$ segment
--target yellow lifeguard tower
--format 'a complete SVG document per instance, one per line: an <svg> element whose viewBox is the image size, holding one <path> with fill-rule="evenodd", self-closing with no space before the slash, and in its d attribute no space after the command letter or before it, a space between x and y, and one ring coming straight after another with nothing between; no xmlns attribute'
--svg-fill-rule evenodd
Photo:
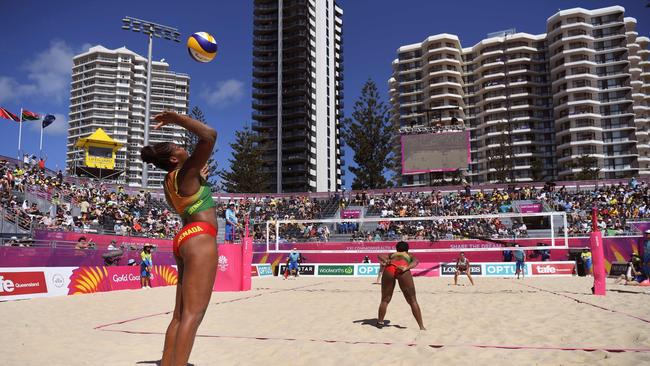
<svg viewBox="0 0 650 366"><path fill-rule="evenodd" d="M75 143L75 147L79 148L83 148L83 164L75 166L75 173L79 176L89 176L98 179L114 179L125 171L115 169L116 152L124 145L112 139L103 129L99 128L87 137L81 138ZM77 161L81 159L74 159Z"/></svg>

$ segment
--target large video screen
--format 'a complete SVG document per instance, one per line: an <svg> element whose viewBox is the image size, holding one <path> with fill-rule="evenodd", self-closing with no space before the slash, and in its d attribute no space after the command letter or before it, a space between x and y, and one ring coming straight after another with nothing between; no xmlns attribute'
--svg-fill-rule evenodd
<svg viewBox="0 0 650 366"><path fill-rule="evenodd" d="M467 169L470 155L469 150L469 133L465 131L453 132L405 135L401 135L402 153L402 174L409 174L446 171L453 171L459 169Z"/></svg>

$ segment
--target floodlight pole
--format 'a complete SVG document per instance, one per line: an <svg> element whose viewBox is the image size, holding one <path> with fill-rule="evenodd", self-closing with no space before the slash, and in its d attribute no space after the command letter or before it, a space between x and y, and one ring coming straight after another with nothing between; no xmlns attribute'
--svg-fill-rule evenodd
<svg viewBox="0 0 650 366"><path fill-rule="evenodd" d="M152 63L152 52L153 30L153 26L152 26L149 33L148 48L147 80L146 92L145 111L144 136L144 146L147 146L149 144L150 116L151 83ZM142 180L141 184L142 188L147 187L148 179L148 163L142 161Z"/></svg>
<svg viewBox="0 0 650 366"><path fill-rule="evenodd" d="M162 37L179 43L180 32L175 28L127 16L122 19L123 24L121 29L144 33L148 35L147 79L146 88L145 113L144 130L144 146L149 145L149 137L151 117L150 114L152 66L152 50L153 36ZM147 186L148 180L148 164L143 161L142 170L142 180L141 184L143 188Z"/></svg>

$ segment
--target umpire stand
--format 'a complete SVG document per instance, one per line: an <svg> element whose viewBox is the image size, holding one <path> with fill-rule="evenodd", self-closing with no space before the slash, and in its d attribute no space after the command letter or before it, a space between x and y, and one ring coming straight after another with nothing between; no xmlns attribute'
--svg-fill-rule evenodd
<svg viewBox="0 0 650 366"><path fill-rule="evenodd" d="M78 176L85 176L100 180L115 180L126 171L123 169L117 169L115 163L116 157L116 153L123 145L113 139L105 133L103 129L99 128L88 137L78 139L74 147L81 148L83 156L79 156L75 157L74 173Z"/></svg>

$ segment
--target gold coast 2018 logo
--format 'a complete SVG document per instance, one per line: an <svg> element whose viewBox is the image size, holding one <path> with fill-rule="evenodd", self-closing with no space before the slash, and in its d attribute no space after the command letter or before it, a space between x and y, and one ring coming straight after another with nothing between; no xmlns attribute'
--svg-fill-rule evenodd
<svg viewBox="0 0 650 366"><path fill-rule="evenodd" d="M229 264L228 263L228 259L226 256L222 255L221 254L218 258L218 269L223 272L225 272L227 269Z"/></svg>
<svg viewBox="0 0 650 366"><path fill-rule="evenodd" d="M97 266L93 267L80 267L73 270L68 287L68 294L83 294L108 291L140 288L140 274L138 268L132 267L106 267ZM153 287L176 285L178 282L178 273L176 269L168 265L154 265L151 271Z"/></svg>
<svg viewBox="0 0 650 366"><path fill-rule="evenodd" d="M107 267L101 267L98 266L94 267L80 267L74 270L70 278L70 282L68 286L69 294L82 294L100 292L111 291L111 285L108 272Z"/></svg>

